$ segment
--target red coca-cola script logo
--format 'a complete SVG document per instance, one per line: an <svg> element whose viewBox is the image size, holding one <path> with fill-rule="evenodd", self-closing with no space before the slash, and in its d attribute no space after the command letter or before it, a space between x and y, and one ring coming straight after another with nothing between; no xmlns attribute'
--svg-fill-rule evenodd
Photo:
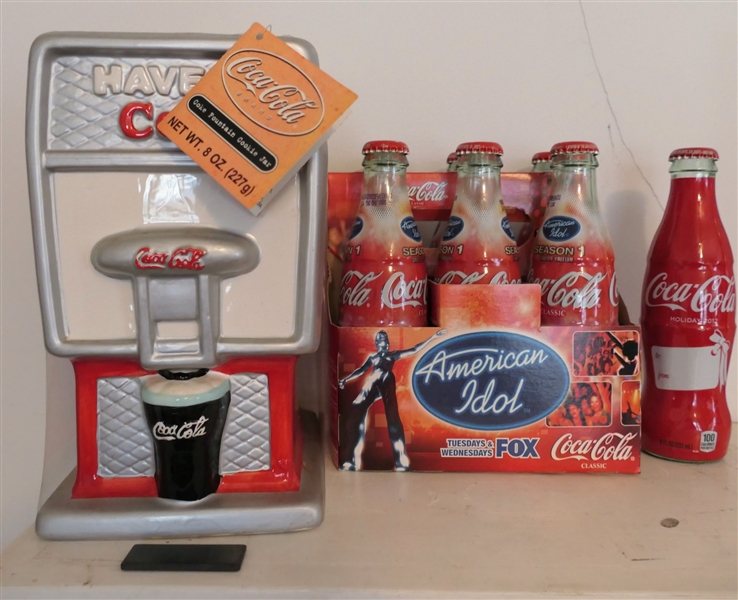
<svg viewBox="0 0 738 600"><path fill-rule="evenodd" d="M297 136L308 134L318 128L323 120L325 109L323 99L316 85L302 70L286 59L266 51L253 49L245 49L233 53L225 59L222 69L222 80L228 94L236 107L249 119L259 126L271 132L282 135Z"/></svg>
<svg viewBox="0 0 738 600"><path fill-rule="evenodd" d="M180 426L175 425L166 425L164 422L160 421L155 424L152 430L154 437L158 440L172 441L173 440L187 439L204 436L207 432L205 426L208 418L201 416L198 420L185 423Z"/></svg>
<svg viewBox="0 0 738 600"><path fill-rule="evenodd" d="M551 458L556 461L574 459L580 461L589 460L593 461L610 460L624 461L633 458L633 448L630 443L637 437L635 433L624 434L615 432L611 432L601 436L598 440L586 439L573 440L571 433L567 433L560 437L553 445L551 451Z"/></svg>
<svg viewBox="0 0 738 600"><path fill-rule="evenodd" d="M410 186L408 189L408 196L411 201L416 202L444 202L447 198L446 188L447 186L447 182L441 182L429 181L417 186Z"/></svg>
<svg viewBox="0 0 738 600"><path fill-rule="evenodd" d="M619 294L617 288L617 278L614 272L610 280L609 293L609 300L612 306L617 307L619 303Z"/></svg>
<svg viewBox="0 0 738 600"><path fill-rule="evenodd" d="M349 270L344 275L342 280L341 297L341 303L348 306L357 307L364 306L368 301L371 295L371 287L368 285L373 281L377 280L381 275L381 273L376 274L372 272L365 274L355 270ZM356 278L356 285L351 285Z"/></svg>
<svg viewBox="0 0 738 600"><path fill-rule="evenodd" d="M417 307L426 305L426 291L427 281L425 278L406 281L404 272L396 272L386 281L381 293L381 297L383 305L389 308L401 308L409 306Z"/></svg>
<svg viewBox="0 0 738 600"><path fill-rule="evenodd" d="M546 304L551 307L560 306L564 308L570 307L590 309L598 306L600 302L601 291L599 286L606 278L606 274L598 272L593 275L577 271L572 271L557 279L535 279L532 283L540 284L542 289L542 295L546 296ZM576 287L581 279L585 282L581 288ZM611 302L613 294L610 290Z"/></svg>
<svg viewBox="0 0 738 600"><path fill-rule="evenodd" d="M476 271L468 274L463 271L458 270L447 272L437 279L437 283L442 284L460 284L465 285L470 284L474 284L484 279L487 275L487 273ZM504 271L500 271L490 278L489 285L506 284L517 284L521 283L521 279L509 279L508 273Z"/></svg>
<svg viewBox="0 0 738 600"><path fill-rule="evenodd" d="M137 253L135 259L135 264L138 269L163 269L167 268L176 269L200 270L205 267L200 261L207 251L199 248L185 247L179 248L170 253L164 252L157 252L148 247L143 247Z"/></svg>
<svg viewBox="0 0 738 600"><path fill-rule="evenodd" d="M716 275L701 283L670 282L666 271L654 276L648 284L646 292L646 305L650 307L665 307L675 311L689 311L700 314L704 312L713 313L735 312L736 296L734 278L721 275Z"/></svg>

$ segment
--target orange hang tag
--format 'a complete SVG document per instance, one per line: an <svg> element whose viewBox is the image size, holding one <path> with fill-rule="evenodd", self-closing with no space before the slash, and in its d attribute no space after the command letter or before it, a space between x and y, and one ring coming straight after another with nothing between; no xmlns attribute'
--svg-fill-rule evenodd
<svg viewBox="0 0 738 600"><path fill-rule="evenodd" d="M158 129L254 214L258 214L334 131L357 96L260 24L255 23L217 62L158 125Z"/></svg>

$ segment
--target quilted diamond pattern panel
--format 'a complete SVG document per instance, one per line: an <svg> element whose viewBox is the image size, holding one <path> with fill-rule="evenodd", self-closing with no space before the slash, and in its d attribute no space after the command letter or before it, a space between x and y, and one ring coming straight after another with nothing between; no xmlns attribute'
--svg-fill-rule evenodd
<svg viewBox="0 0 738 600"><path fill-rule="evenodd" d="M242 373L230 376L231 401L222 442L220 461L220 473L225 474L247 471L270 470L270 434L268 377L264 374Z"/></svg>
<svg viewBox="0 0 738 600"><path fill-rule="evenodd" d="M98 408L98 474L103 477L154 476L154 451L146 423L138 378L105 378L98 380L97 388ZM270 469L270 436L268 380L266 374L238 374L230 376L231 399L221 446L220 463L220 474L265 470Z"/></svg>
<svg viewBox="0 0 738 600"><path fill-rule="evenodd" d="M152 103L155 117L163 111L170 110L181 97L179 78L183 76L180 67L198 67L206 70L215 63L211 60L186 60L167 58L157 58L155 62L138 58L64 56L57 59L52 66L52 74L48 139L48 148L54 150L174 150L176 146L157 134L145 139L134 140L122 135L118 121L121 108L132 102ZM106 73L111 73L111 66L121 69L121 83L124 87L133 69L137 69L133 76L138 83L132 95L121 93L115 94L106 89L105 95L94 94L93 85L93 69L96 65L103 67ZM139 115L133 119L136 126L143 129L152 123ZM149 88L154 92L146 95L141 89L142 85ZM166 95L157 92L157 88L167 91Z"/></svg>
<svg viewBox="0 0 738 600"><path fill-rule="evenodd" d="M129 378L122 377L99 379L97 384L98 418L97 440L98 444L98 474L103 477L130 477L154 475L154 454L152 442L147 429L141 398L140 384L138 378Z"/></svg>

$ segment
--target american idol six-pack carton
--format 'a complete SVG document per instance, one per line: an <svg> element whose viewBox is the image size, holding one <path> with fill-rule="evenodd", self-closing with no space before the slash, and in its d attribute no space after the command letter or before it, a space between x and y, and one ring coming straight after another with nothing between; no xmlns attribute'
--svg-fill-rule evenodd
<svg viewBox="0 0 738 600"><path fill-rule="evenodd" d="M428 282L429 327L342 327L338 325L338 296L341 284L341 253L354 220L361 195L362 173L333 173L329 175L329 239L332 393L330 417L333 462L340 468L352 470L558 472L638 473L640 469L640 329L630 323L622 306L619 327L541 327L541 287L536 284L508 285L444 285ZM509 220L515 225L522 272L526 273L533 247L533 233L542 220L551 179L549 173L502 173L503 200ZM454 196L455 173L407 173L407 182L414 217L418 222L448 219ZM432 270L437 251L426 247L426 262Z"/></svg>

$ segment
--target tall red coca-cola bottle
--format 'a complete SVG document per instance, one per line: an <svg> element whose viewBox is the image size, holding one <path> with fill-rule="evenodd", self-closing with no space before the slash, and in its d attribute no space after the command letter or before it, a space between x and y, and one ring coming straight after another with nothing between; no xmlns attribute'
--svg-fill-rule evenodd
<svg viewBox="0 0 738 600"><path fill-rule="evenodd" d="M671 189L664 216L650 248L643 290L641 320L644 345L645 370L642 403L642 447L648 453L674 460L699 462L719 460L726 455L731 431L731 419L725 396L728 366L736 329L735 314L735 283L731 247L717 210L715 184L717 152L708 148L687 148L674 151L670 157Z"/></svg>
<svg viewBox="0 0 738 600"><path fill-rule="evenodd" d="M341 287L339 323L344 326L427 326L426 270L421 236L412 215L406 180L408 147L403 143L392 141L372 141L364 145L364 179L359 211L346 246Z"/></svg>
<svg viewBox="0 0 738 600"><path fill-rule="evenodd" d="M473 142L461 144L457 149L458 160L456 196L452 210L440 247L438 264L434 279L440 284L515 284L521 282L515 239L503 206L500 179L502 147L494 142Z"/></svg>
<svg viewBox="0 0 738 600"><path fill-rule="evenodd" d="M551 150L552 190L547 205L543 222L536 235L528 282L540 284L542 293L541 321L543 325L564 326L616 326L618 322L618 296L616 284L614 251L598 206L596 184L598 146L589 142L562 142L554 145Z"/></svg>

